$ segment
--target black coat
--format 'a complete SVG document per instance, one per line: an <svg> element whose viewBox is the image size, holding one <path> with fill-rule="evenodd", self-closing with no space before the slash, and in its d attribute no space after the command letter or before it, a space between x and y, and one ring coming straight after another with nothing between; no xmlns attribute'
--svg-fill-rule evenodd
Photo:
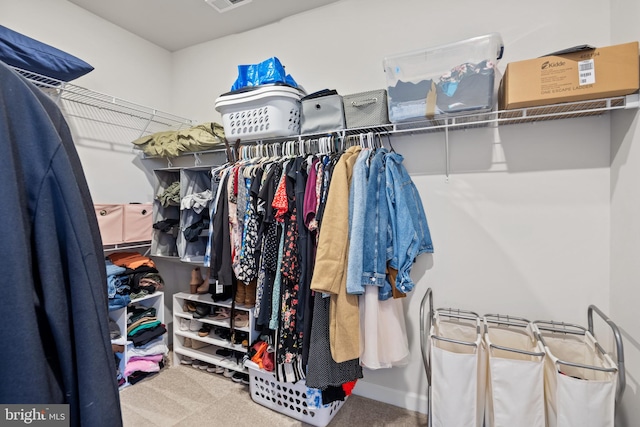
<svg viewBox="0 0 640 427"><path fill-rule="evenodd" d="M41 404L68 403L70 410L71 425L94 426L122 426L114 359L109 338L106 275L102 245L92 202L81 165L66 122L57 106L36 88L0 62L0 237L0 314L0 337L3 347L0 358L0 403Z"/></svg>

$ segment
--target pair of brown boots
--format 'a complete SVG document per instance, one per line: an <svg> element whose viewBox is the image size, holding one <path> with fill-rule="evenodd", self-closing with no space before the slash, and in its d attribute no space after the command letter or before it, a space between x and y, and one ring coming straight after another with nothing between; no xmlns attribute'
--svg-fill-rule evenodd
<svg viewBox="0 0 640 427"><path fill-rule="evenodd" d="M237 286L235 299L235 303L247 306L254 306L256 302L256 298L257 280L255 279L247 284L241 281L237 281Z"/></svg>
<svg viewBox="0 0 640 427"><path fill-rule="evenodd" d="M209 279L208 268L206 271L205 278L202 277L200 267L194 267L191 273L190 290L190 294L204 294L208 293L209 289Z"/></svg>

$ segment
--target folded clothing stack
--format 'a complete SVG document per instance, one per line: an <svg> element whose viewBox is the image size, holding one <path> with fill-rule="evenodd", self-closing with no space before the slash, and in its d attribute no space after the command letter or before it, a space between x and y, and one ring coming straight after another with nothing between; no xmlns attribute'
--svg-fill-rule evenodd
<svg viewBox="0 0 640 427"><path fill-rule="evenodd" d="M116 310L126 306L133 300L149 295L163 288L164 284L163 278L155 267L155 263L151 259L136 252L118 252L110 254L105 261L106 265L109 305L109 311Z"/></svg>
<svg viewBox="0 0 640 427"><path fill-rule="evenodd" d="M129 383L134 384L142 379L159 372L164 365L164 356L169 352L164 342L162 337L166 332L166 328L156 316L157 313L155 307L148 307L140 305L133 305L128 309L127 330L127 339L133 343L133 348L129 352L130 356L126 364L124 371L124 375L127 379Z"/></svg>
<svg viewBox="0 0 640 427"><path fill-rule="evenodd" d="M222 125L215 123L205 123L192 127L176 131L165 131L143 136L131 142L149 156L170 157L174 157L179 156L181 152L194 152L223 147L225 138L224 130Z"/></svg>

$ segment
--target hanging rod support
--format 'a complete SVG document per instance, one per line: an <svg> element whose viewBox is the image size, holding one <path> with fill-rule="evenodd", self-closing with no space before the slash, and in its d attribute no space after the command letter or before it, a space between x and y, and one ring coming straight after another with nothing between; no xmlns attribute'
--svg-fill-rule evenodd
<svg viewBox="0 0 640 427"><path fill-rule="evenodd" d="M449 132L448 119L445 119L444 135L445 139L445 182L449 182L450 163L449 154Z"/></svg>

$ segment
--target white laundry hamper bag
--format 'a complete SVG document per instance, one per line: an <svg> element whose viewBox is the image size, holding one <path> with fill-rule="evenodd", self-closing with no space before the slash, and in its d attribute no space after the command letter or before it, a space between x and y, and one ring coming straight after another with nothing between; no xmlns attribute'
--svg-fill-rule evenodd
<svg viewBox="0 0 640 427"><path fill-rule="evenodd" d="M479 317L473 313L440 309L435 312L430 330L431 398L429 416L434 427L482 427L483 423L486 382L486 354L481 332Z"/></svg>
<svg viewBox="0 0 640 427"><path fill-rule="evenodd" d="M509 316L485 315L483 319L485 344L487 351L487 386L485 420L485 427L545 427L544 373L545 349L536 337L534 326L525 319Z"/></svg>
<svg viewBox="0 0 640 427"><path fill-rule="evenodd" d="M565 323L562 332L545 327L546 322L535 322L547 354L545 366L545 385L547 420L548 427L614 427L615 409L618 369L608 354L604 352L590 332L580 326L570 325L576 332L564 332L569 329Z"/></svg>

